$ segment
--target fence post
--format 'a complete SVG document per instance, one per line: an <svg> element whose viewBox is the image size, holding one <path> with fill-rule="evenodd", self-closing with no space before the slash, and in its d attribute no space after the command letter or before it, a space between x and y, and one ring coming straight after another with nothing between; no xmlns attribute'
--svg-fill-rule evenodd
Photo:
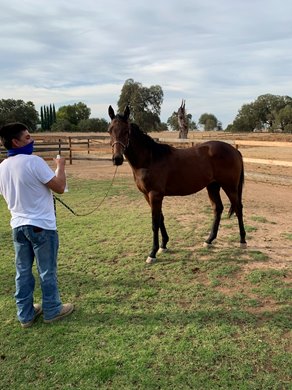
<svg viewBox="0 0 292 390"><path fill-rule="evenodd" d="M72 165L72 159L73 161L72 154L72 148L71 137L69 137L69 155L70 165Z"/></svg>
<svg viewBox="0 0 292 390"><path fill-rule="evenodd" d="M90 139L88 138L87 142L88 150L88 154L90 154Z"/></svg>

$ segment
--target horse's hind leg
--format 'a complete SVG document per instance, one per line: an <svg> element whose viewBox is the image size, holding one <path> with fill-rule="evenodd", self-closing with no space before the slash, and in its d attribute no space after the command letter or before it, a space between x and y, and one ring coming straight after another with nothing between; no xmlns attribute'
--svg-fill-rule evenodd
<svg viewBox="0 0 292 390"><path fill-rule="evenodd" d="M246 238L245 240L246 234L243 219L243 207L241 199L241 194L238 193L238 191L231 191L223 187L223 188L231 203L231 207L229 213L229 217L231 216L234 211L236 215L237 216L240 234L240 244L241 248L246 248L247 244L246 243Z"/></svg>
<svg viewBox="0 0 292 390"><path fill-rule="evenodd" d="M218 183L214 182L210 183L207 187L208 194L210 199L214 214L214 218L212 226L211 231L207 240L205 241L204 246L210 246L215 238L217 237L218 230L221 218L222 213L224 208L222 202L220 195L220 186Z"/></svg>

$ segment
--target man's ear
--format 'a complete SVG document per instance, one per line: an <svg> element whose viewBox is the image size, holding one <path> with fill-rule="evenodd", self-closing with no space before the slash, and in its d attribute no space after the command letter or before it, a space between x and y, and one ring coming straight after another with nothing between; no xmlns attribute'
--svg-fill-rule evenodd
<svg viewBox="0 0 292 390"><path fill-rule="evenodd" d="M18 139L14 138L11 140L12 146L12 148L16 148L20 147L20 141Z"/></svg>

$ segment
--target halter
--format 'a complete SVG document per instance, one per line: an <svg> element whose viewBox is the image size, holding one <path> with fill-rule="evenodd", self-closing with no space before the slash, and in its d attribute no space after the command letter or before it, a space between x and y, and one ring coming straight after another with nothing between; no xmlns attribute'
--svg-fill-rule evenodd
<svg viewBox="0 0 292 390"><path fill-rule="evenodd" d="M126 148L129 144L129 139L127 144L128 145L126 145L120 141L116 141L111 144L112 148L113 147L115 146L113 145L120 144L125 150Z"/></svg>
<svg viewBox="0 0 292 390"><path fill-rule="evenodd" d="M125 145L123 142L119 141L114 141L111 145L112 148L117 144L121 145L123 149L123 154L129 145L130 139L130 123L128 123L128 137L127 142Z"/></svg>

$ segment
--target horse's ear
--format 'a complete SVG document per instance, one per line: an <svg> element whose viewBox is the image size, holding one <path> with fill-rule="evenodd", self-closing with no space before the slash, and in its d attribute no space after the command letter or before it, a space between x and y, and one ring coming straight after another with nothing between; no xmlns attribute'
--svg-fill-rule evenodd
<svg viewBox="0 0 292 390"><path fill-rule="evenodd" d="M113 109L111 105L110 105L108 109L108 113L111 119L113 120L115 118L115 114Z"/></svg>
<svg viewBox="0 0 292 390"><path fill-rule="evenodd" d="M129 117L130 113L130 109L128 105L127 105L124 112L124 118L127 120Z"/></svg>

